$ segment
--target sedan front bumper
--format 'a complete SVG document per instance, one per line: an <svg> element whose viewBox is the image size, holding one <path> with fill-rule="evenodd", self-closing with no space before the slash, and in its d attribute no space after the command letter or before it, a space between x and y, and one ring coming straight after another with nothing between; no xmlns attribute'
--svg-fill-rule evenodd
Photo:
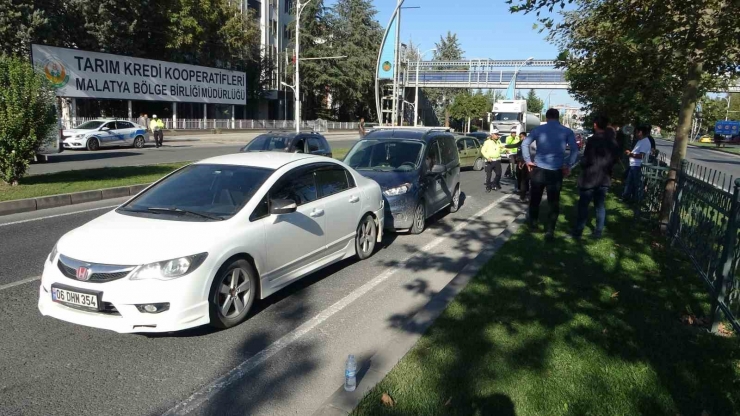
<svg viewBox="0 0 740 416"><path fill-rule="evenodd" d="M196 271L180 278L165 281L157 280L130 280L128 276L114 281L103 283L94 283L78 281L63 275L56 265L46 260L39 290L38 308L42 315L49 316L71 323L123 333L166 332L178 331L210 323L209 306L204 288L209 270L202 265ZM86 310L53 301L51 294L52 284L62 285L74 289L101 292L101 311ZM169 309L158 313L141 312L136 305L156 304L169 303Z"/></svg>

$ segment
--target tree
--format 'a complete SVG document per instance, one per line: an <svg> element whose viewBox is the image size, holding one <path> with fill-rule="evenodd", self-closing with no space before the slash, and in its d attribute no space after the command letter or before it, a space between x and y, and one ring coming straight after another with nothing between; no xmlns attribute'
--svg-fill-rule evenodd
<svg viewBox="0 0 740 416"><path fill-rule="evenodd" d="M663 225L667 223L675 188L677 172L685 156L693 116L697 102L706 91L725 85L740 73L740 29L735 18L740 12L740 2L724 0L635 0L628 2L616 0L510 0L517 3L510 8L512 12L530 12L551 11L556 7L564 8L566 4L575 4L577 10L557 26L550 17L540 19L554 36L565 36L565 43L576 38L578 47L569 50L575 55L567 67L574 61L599 65L590 69L584 67L583 71L590 72L596 83L604 73L608 82L614 79L609 75L619 68L628 69L621 72L624 80L635 78L639 81L645 80L645 72L657 74L649 88L666 90L671 93L680 91L680 102L677 113L678 123L670 165L671 169L666 183L660 220ZM643 70L642 64L651 65L655 60L662 64ZM623 62L616 68L602 68L605 64ZM612 94L618 96L620 102L625 102L619 90L612 90ZM582 35L589 31L597 37L591 40ZM629 88L630 93L639 94L645 91ZM628 88L639 84L628 80ZM623 68L624 63L640 65ZM605 42L603 36L608 35L611 42ZM660 106L660 102L652 102L653 105ZM647 103L644 99L635 101Z"/></svg>
<svg viewBox="0 0 740 416"><path fill-rule="evenodd" d="M382 29L375 19L377 12L370 0L338 0L331 10L332 55L348 56L344 59L329 61L332 78L329 84L335 108L339 119L357 120L362 117L370 119L375 111L375 93L374 86L376 57L371 51L375 50L382 41Z"/></svg>
<svg viewBox="0 0 740 416"><path fill-rule="evenodd" d="M449 106L456 95L462 91L461 89L449 88L442 88L436 89L428 88L424 88L423 92L433 104L439 120L444 117L446 127L449 127ZM434 55L433 60L438 61L457 61L462 60L464 54L456 34L450 32L444 37L440 36L440 41L435 44L436 48ZM437 69L447 69L441 67Z"/></svg>
<svg viewBox="0 0 740 416"><path fill-rule="evenodd" d="M483 94L471 94L468 90L456 95L453 103L449 108L449 114L452 118L461 119L464 124L467 119L481 117L487 113L491 108L491 104L488 98Z"/></svg>
<svg viewBox="0 0 740 416"><path fill-rule="evenodd" d="M527 111L539 114L542 110L544 106L544 102L536 95L535 90L531 88L526 98L527 104Z"/></svg>
<svg viewBox="0 0 740 416"><path fill-rule="evenodd" d="M39 146L53 128L56 122L55 93L44 76L36 72L30 63L20 58L0 56L0 179L14 186L25 173Z"/></svg>

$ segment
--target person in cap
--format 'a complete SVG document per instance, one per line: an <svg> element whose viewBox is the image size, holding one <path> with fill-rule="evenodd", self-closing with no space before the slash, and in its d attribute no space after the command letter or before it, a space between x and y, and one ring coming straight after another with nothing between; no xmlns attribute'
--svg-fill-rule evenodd
<svg viewBox="0 0 740 416"><path fill-rule="evenodd" d="M486 175L486 192L490 192L492 190L500 190L500 181L502 172L500 159L502 151L504 151L504 145L500 142L499 137L498 130L494 130L482 147L481 151L482 155L486 161L485 169ZM495 172L495 176L492 183L491 178L493 172Z"/></svg>
<svg viewBox="0 0 740 416"><path fill-rule="evenodd" d="M155 144L157 148L161 147L163 142L163 132L164 124L162 120L158 119L156 114L153 114L152 118L150 122L150 128L153 133L155 141Z"/></svg>

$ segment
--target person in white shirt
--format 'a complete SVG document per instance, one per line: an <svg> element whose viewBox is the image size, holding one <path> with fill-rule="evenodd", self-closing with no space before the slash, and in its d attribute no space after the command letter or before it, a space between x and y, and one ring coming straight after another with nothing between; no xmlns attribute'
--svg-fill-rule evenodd
<svg viewBox="0 0 740 416"><path fill-rule="evenodd" d="M622 197L624 201L634 200L639 201L642 195L641 167L643 160L647 159L651 151L651 144L648 138L650 131L649 127L645 126L639 126L636 131L637 142L632 150L624 152L629 156L629 169Z"/></svg>

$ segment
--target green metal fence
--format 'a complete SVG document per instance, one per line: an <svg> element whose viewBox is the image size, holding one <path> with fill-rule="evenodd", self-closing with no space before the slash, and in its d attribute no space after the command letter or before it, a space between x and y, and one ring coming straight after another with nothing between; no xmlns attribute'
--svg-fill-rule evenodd
<svg viewBox="0 0 740 416"><path fill-rule="evenodd" d="M712 313L712 331L716 332L720 320L719 311L722 311L736 332L740 334L740 324L735 318L740 310L740 289L736 280L736 274L740 257L740 235L737 228L740 223L740 179L734 180L731 176L684 160L677 175L677 186L667 229L672 243L680 248L688 257L705 283L713 300ZM640 216L657 224L662 202L662 197L670 169L666 165L667 159L659 158L656 164L645 163L642 168L643 186L643 197L638 205Z"/></svg>

